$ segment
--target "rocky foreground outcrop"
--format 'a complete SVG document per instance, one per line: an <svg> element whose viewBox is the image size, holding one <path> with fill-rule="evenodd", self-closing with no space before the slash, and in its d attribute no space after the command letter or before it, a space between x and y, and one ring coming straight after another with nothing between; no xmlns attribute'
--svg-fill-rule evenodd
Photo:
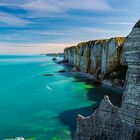
<svg viewBox="0 0 140 140"><path fill-rule="evenodd" d="M114 38L110 40L102 40L79 44L78 46L66 49L65 50L65 59L66 59L73 64L78 67L83 71L87 72L91 72L97 76L99 72L104 74L113 70L120 63L128 66L128 68L125 83L125 88L121 105L121 107L119 108L113 105L110 101L108 96L105 96L101 102L99 108L95 110L95 111L92 115L88 117L84 117L79 115L77 118L77 129L75 135L75 140L140 140L140 20L134 27L132 31L126 38L124 42L124 46L122 51L123 38L119 38L117 41L118 38ZM109 44L112 44L110 48ZM121 55L121 60L119 59ZM89 59L89 61L85 60Z"/></svg>
<svg viewBox="0 0 140 140"><path fill-rule="evenodd" d="M76 46L73 46L65 49L64 52L64 60L69 62L70 64L74 65L75 68L80 71L92 75L94 80L104 81L107 80L105 81L109 80L111 85L118 84L119 81L120 83L124 81L127 67L123 64L121 62L123 61L121 60L123 45L124 47L124 42L125 38L123 37L118 37L114 38L101 40L95 40L87 42L80 43ZM120 75L121 72L121 77Z"/></svg>

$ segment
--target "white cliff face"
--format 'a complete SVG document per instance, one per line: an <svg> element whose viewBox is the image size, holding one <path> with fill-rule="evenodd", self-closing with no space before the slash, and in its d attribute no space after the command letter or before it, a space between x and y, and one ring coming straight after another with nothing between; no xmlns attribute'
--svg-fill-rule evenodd
<svg viewBox="0 0 140 140"><path fill-rule="evenodd" d="M108 45L103 45L102 50L102 54L101 67L101 72L104 76L107 72L107 62L106 64L107 60L107 47L106 46Z"/></svg>
<svg viewBox="0 0 140 140"><path fill-rule="evenodd" d="M77 119L77 130L75 136L75 140L140 140L140 20L135 26L132 31L126 39L124 45L123 52L122 56L124 56L124 59L122 59L122 63L124 61L128 66L127 76L126 77L125 88L123 96L122 103L120 108L113 106L108 97L106 95L104 98L101 102L99 108L95 110L95 111L92 115L88 117L78 116ZM111 52L114 52L110 54L116 54L114 47Z"/></svg>
<svg viewBox="0 0 140 140"><path fill-rule="evenodd" d="M102 54L101 73L104 74L112 72L112 71L118 67L121 63L120 61L121 51L123 47L124 38L120 37L116 38L112 38L109 40L107 41L109 42L105 42L102 48Z"/></svg>
<svg viewBox="0 0 140 140"><path fill-rule="evenodd" d="M114 38L101 40L97 40L86 42L80 43L76 46L70 47L65 49L64 54L65 55L64 60L68 61L71 64L75 67L82 72L92 74L95 80L103 80L106 75L109 75L119 67L120 65L121 51L123 47L124 38L122 37L118 37Z"/></svg>
<svg viewBox="0 0 140 140"><path fill-rule="evenodd" d="M102 44L101 43L97 43L95 42L94 46L91 47L91 64L90 68L91 68L90 72L95 75L96 78L101 68L101 62L102 58L101 60L102 56L101 57L102 53Z"/></svg>
<svg viewBox="0 0 140 140"><path fill-rule="evenodd" d="M113 38L109 40L107 48L107 72L110 72L108 71L113 70L115 65L114 66L115 62L117 64L119 64L119 60L118 56L117 52L118 53L117 51L118 47L119 47L117 42L116 42L115 38Z"/></svg>

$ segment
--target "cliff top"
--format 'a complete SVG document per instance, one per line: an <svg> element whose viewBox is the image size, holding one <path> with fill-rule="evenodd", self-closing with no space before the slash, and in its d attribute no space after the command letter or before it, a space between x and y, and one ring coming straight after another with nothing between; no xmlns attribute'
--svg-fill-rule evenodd
<svg viewBox="0 0 140 140"><path fill-rule="evenodd" d="M85 47L83 46L93 45L97 45L101 43L106 43L112 39L116 39L115 40L118 44L122 44L124 42L125 38L126 37L113 37L115 38L108 39L104 39L94 40L86 42L82 42L77 45L79 47L83 47L81 46Z"/></svg>
<svg viewBox="0 0 140 140"><path fill-rule="evenodd" d="M123 43L125 39L125 37L116 37L109 39L105 39L93 40L86 42L82 42L77 45L78 46L73 46L66 48L65 49L65 50L69 48L77 48L89 46L101 44L102 45L107 43L111 40L114 39L118 45L118 46L122 46Z"/></svg>
<svg viewBox="0 0 140 140"><path fill-rule="evenodd" d="M108 42L110 40L108 39L101 39L97 40L93 40L86 42L82 42L77 45L78 46L83 47L81 46L85 47L83 46L94 45L98 45L99 43Z"/></svg>
<svg viewBox="0 0 140 140"><path fill-rule="evenodd" d="M119 46L122 46L123 42L124 44L125 37L116 37L115 39Z"/></svg>
<svg viewBox="0 0 140 140"><path fill-rule="evenodd" d="M140 20L137 20L139 21L135 24L134 29L135 27L140 28Z"/></svg>

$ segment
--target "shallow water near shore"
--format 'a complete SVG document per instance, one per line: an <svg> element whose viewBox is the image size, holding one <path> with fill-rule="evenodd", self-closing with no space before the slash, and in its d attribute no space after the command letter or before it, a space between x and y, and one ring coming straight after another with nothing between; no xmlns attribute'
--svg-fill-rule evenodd
<svg viewBox="0 0 140 140"><path fill-rule="evenodd" d="M59 70L65 69L65 65L59 65L50 60L53 58L45 56L10 56L4 55L0 57L0 120L0 140L11 138L20 137L24 137L25 139L36 140L71 140L74 132L76 128L76 115L81 114L86 116L90 115L93 111L94 107L96 107L105 94L108 94L111 99L114 103L118 104L121 99L121 94L113 91L109 89L101 87L96 87L89 81L75 77L69 73L66 74L58 73ZM51 76L42 76L45 74L54 74Z"/></svg>

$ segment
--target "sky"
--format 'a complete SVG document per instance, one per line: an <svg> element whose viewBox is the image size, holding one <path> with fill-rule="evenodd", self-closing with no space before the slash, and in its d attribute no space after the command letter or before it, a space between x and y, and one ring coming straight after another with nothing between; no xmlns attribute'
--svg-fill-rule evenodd
<svg viewBox="0 0 140 140"><path fill-rule="evenodd" d="M45 53L62 52L65 47L76 45L80 42L92 40L97 39L109 38L117 36L127 36L136 22L139 18L140 12L140 0L0 0L0 54L34 54Z"/></svg>

